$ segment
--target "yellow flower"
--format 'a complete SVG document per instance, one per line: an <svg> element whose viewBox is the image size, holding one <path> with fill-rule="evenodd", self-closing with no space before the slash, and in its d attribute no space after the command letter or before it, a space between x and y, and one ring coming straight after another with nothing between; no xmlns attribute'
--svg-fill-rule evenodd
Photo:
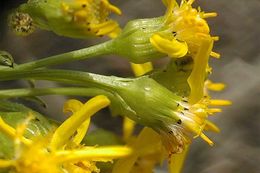
<svg viewBox="0 0 260 173"><path fill-rule="evenodd" d="M18 173L61 173L65 171L72 173L99 172L99 169L96 167L95 162L103 162L112 161L112 159L128 156L131 152L129 148L121 146L98 147L94 146L84 146L79 144L86 133L91 116L99 110L109 105L110 101L104 96L98 96L91 99L84 105L80 101L71 100L66 103L64 108L73 112L73 115L69 118L56 129L53 134L51 133L47 136L40 136L30 139L23 137L23 133L26 128L28 123L32 117L31 115L25 122L21 124L15 129L7 124L0 118L0 130L5 134L14 140L15 148L15 154L13 160L0 160L0 168L4 168L9 167L13 169Z"/></svg>
<svg viewBox="0 0 260 173"><path fill-rule="evenodd" d="M86 31L87 32L91 33L93 35L99 36L108 35L113 38L117 36L120 31L120 29L118 25L115 21L111 20L108 20L108 16L110 12L113 12L120 15L121 13L120 9L119 9L115 6L111 4L110 4L108 0L69 0L71 1L66 0L68 1L63 1L61 4L62 10L65 15L71 15L75 23L80 26L85 27Z"/></svg>
<svg viewBox="0 0 260 173"><path fill-rule="evenodd" d="M32 0L26 3L21 5L18 9L19 13L20 12L29 14L32 19L34 24L42 29L49 30L54 32L59 35L76 38L87 38L93 36L100 36L107 35L112 38L116 37L121 30L118 23L108 18L109 14L112 12L120 15L121 11L115 5L110 4L108 0L62 0L48 1L42 0L38 1Z"/></svg>
<svg viewBox="0 0 260 173"><path fill-rule="evenodd" d="M167 54L172 57L177 58L184 56L188 53L193 56L197 54L198 50L200 49L201 43L205 40L217 40L217 37L210 36L210 31L209 27L205 18L214 17L218 14L214 13L205 13L192 7L193 0L186 1L182 0L179 6L175 0L163 0L168 9L164 17L164 26L162 27L160 32L154 34L150 39L151 43L161 52ZM211 53L211 55L216 55L215 53Z"/></svg>
<svg viewBox="0 0 260 173"><path fill-rule="evenodd" d="M150 40L151 43L158 51L168 55L173 58L180 58L184 56L191 56L194 62L194 66L191 74L188 81L191 91L189 99L189 103L196 103L202 98L203 94L203 85L208 67L208 59L210 55L214 57L219 58L220 55L212 51L214 41L218 40L218 37L211 36L209 27L207 22L205 19L209 17L214 17L218 14L214 13L203 13L200 9L196 9L192 7L193 0L182 0L179 6L175 0L163 0L168 9L164 17L164 24L159 32L153 34Z"/></svg>
<svg viewBox="0 0 260 173"><path fill-rule="evenodd" d="M156 133L156 132L149 128L144 128L137 137L132 136L132 138L128 142L128 146L132 148L133 149L133 153L129 156L118 160L114 165L112 173L149 173L153 172L154 167L162 162L167 156L167 152L164 147L161 140L160 135Z"/></svg>

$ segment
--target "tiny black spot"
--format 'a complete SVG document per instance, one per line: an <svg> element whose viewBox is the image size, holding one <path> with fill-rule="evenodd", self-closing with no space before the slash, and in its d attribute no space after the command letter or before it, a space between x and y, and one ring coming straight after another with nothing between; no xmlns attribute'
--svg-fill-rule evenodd
<svg viewBox="0 0 260 173"><path fill-rule="evenodd" d="M177 34L177 32L173 31L172 33L175 37Z"/></svg>
<svg viewBox="0 0 260 173"><path fill-rule="evenodd" d="M187 103L188 101L187 100L183 100L183 102Z"/></svg>
<svg viewBox="0 0 260 173"><path fill-rule="evenodd" d="M91 29L89 28L86 30L91 31Z"/></svg>
<svg viewBox="0 0 260 173"><path fill-rule="evenodd" d="M142 29L147 29L143 27Z"/></svg>
<svg viewBox="0 0 260 173"><path fill-rule="evenodd" d="M34 120L39 121L41 121L37 118Z"/></svg>
<svg viewBox="0 0 260 173"><path fill-rule="evenodd" d="M177 103L177 107L181 106L179 105L181 104Z"/></svg>
<svg viewBox="0 0 260 173"><path fill-rule="evenodd" d="M188 108L184 108L184 110L190 110Z"/></svg>
<svg viewBox="0 0 260 173"><path fill-rule="evenodd" d="M86 8L86 4L82 4L82 8Z"/></svg>
<svg viewBox="0 0 260 173"><path fill-rule="evenodd" d="M180 118L177 122L178 124L182 124L182 122Z"/></svg>
<svg viewBox="0 0 260 173"><path fill-rule="evenodd" d="M167 132L170 134L173 134L173 132L171 131Z"/></svg>

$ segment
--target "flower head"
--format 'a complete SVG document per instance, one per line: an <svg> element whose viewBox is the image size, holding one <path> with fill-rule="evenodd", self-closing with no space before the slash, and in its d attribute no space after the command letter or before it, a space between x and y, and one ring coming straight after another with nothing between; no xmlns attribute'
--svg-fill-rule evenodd
<svg viewBox="0 0 260 173"><path fill-rule="evenodd" d="M211 102L207 100L203 99L196 104L190 104L187 97L182 97L164 87L147 76L143 76L130 81L122 81L121 87L116 88L115 96L117 96L120 104L113 110L117 109L121 115L124 115L141 124L150 127L161 135L163 142L169 153L178 153L182 152L186 145L190 143L192 137L200 136L211 145L214 144L203 134L204 127L208 125L207 116L217 110L208 108Z"/></svg>
<svg viewBox="0 0 260 173"><path fill-rule="evenodd" d="M164 24L160 31L154 34L150 39L150 40L153 45L157 50L170 56L174 58L179 58L187 55L192 57L194 62L194 66L191 74L188 80L189 85L191 89L191 93L189 99L189 103L196 103L202 98L203 94L203 87L206 74L208 67L208 59L210 55L214 57L219 58L219 54L212 51L214 41L218 40L218 37L210 36L210 29L205 18L214 17L218 14L216 13L207 13L203 12L200 8L196 9L192 7L194 0L182 0L179 6L175 0L164 0L164 2L167 7L167 11L164 17ZM177 52L183 49L184 50L182 55Z"/></svg>
<svg viewBox="0 0 260 173"><path fill-rule="evenodd" d="M220 55L212 51L214 41L218 40L218 37L212 36L210 34L210 28L205 18L211 17L215 17L217 13L206 13L201 11L201 9L192 8L193 0L188 1L184 0L181 1L180 5L174 0L165 0L163 2L168 7L165 15L161 17L146 19L139 19L131 21L127 24L122 33L113 41L114 53L121 55L127 58L132 62L137 63L144 63L156 58L161 58L167 55L172 58L178 58L191 57L193 62L192 70L188 79L188 83L190 90L189 102L193 104L199 101L203 96L203 86L208 72L210 68L208 64L209 58L211 56L218 58Z"/></svg>
<svg viewBox="0 0 260 173"><path fill-rule="evenodd" d="M159 164L167 157L167 153L160 139L161 139L159 134L152 130L152 129L145 127L136 138L132 136L132 138L128 143L127 145L133 149L133 153L129 156L118 160L115 164L113 168L113 173L122 173L122 169L124 173L148 173L153 172L154 167Z"/></svg>
<svg viewBox="0 0 260 173"><path fill-rule="evenodd" d="M16 34L22 36L26 36L34 32L35 28L33 21L29 14L19 12L15 12L15 13L10 15L9 20L9 25Z"/></svg>
<svg viewBox="0 0 260 173"><path fill-rule="evenodd" d="M0 168L8 167L12 168L18 173L25 173L29 172L36 173L56 173L69 172L73 173L88 172L99 172L99 169L96 167L95 162L100 161L105 162L112 161L112 159L126 156L130 154L131 150L127 147L115 146L106 147L86 146L79 144L85 135L88 128L89 120L90 116L110 103L106 97L102 96L98 96L88 101L84 106L80 101L71 100L65 105L67 110L72 110L73 115L63 123L52 133L50 133L46 136L39 136L29 139L24 137L23 133L26 128L28 123L32 117L32 115L15 129L0 119L0 130L14 140L15 148L15 153L12 160L0 160Z"/></svg>
<svg viewBox="0 0 260 173"><path fill-rule="evenodd" d="M208 39L212 40L216 40L218 38L210 36L210 30L207 22L205 19L209 17L214 17L218 14L214 13L203 13L200 9L196 9L192 7L193 0L185 1L187 0L182 0L179 6L175 0L164 0L164 3L167 7L167 11L164 17L164 24L159 32L155 33L151 38L151 42L157 49L159 51L169 55L170 57L177 58L181 57L187 54L191 54L193 57L197 54L203 40ZM182 44L182 49L184 49L182 56L179 54L175 55L175 49L177 49L179 44Z"/></svg>
<svg viewBox="0 0 260 173"><path fill-rule="evenodd" d="M108 18L109 14L112 12L117 14L121 14L121 11L116 7L110 4L108 0L65 0L49 1L41 0L39 1L31 0L24 4L21 5L18 10L20 12L27 13L33 19L33 23L37 26L42 29L50 30L54 32L59 35L76 38L85 38L93 36L100 36L107 35L111 37L115 37L120 31L119 25L114 21Z"/></svg>

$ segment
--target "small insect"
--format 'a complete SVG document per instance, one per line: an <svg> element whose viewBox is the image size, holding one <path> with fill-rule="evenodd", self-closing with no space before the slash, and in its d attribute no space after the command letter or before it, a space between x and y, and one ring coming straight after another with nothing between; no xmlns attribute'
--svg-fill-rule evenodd
<svg viewBox="0 0 260 173"><path fill-rule="evenodd" d="M29 14L19 12L15 12L15 13L10 15L9 20L9 25L17 35L22 36L26 36L34 32L35 28L33 21Z"/></svg>
<svg viewBox="0 0 260 173"><path fill-rule="evenodd" d="M12 56L12 55L5 51L0 51L0 65L8 66L13 68L14 66L14 60Z"/></svg>

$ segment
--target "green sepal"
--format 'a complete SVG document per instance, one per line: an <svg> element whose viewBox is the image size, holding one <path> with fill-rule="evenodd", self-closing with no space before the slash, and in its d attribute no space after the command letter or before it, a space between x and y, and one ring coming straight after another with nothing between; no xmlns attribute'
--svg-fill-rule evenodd
<svg viewBox="0 0 260 173"><path fill-rule="evenodd" d="M165 57L166 55L161 53L156 50L150 42L150 39L153 34L159 31L163 25L163 18L159 17L160 18L143 19L139 19L133 20L127 23L127 24L120 35L115 39L113 41L114 52L113 53L117 54L126 58L130 61L137 64L142 63L144 63L150 61L154 59Z"/></svg>

